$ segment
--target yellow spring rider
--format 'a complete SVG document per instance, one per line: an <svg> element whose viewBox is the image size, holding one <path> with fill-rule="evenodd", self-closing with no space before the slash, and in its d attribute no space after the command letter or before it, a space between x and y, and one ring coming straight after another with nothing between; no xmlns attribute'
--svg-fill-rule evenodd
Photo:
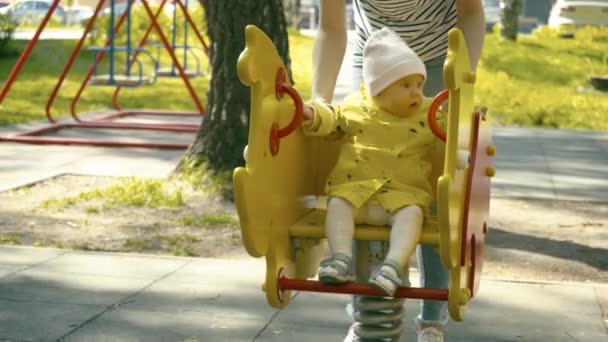
<svg viewBox="0 0 608 342"><path fill-rule="evenodd" d="M246 166L235 168L233 177L235 199L241 227L244 246L251 257L266 257L266 277L263 287L269 304L277 308L284 308L290 302L291 290L326 292L374 296L381 296L380 292L366 284L354 283L335 285L328 285L307 279L315 276L323 249L325 210L322 204L325 199L323 191L326 178L336 160L339 142L324 138L304 136L299 127L302 114L302 100L286 81L285 68L271 40L257 27L249 25L246 29L246 46L238 61L238 74L242 82L251 87L250 127L248 145L245 151ZM437 217L424 223L421 243L437 245L443 265L448 269L450 277L449 289L435 289L399 287L394 297L447 300L450 316L456 320L462 320L465 306L477 292L482 268L485 235L487 231L490 191L490 178L496 172L491 164L495 149L492 143L490 124L484 113L473 108L473 90L476 76L471 70L467 49L461 32L457 28L449 32L448 53L444 69L444 78L447 89L438 95L429 112L429 123L437 136L445 141L429 157L433 162L432 183L436 189ZM355 240L381 241L389 239L389 227L356 225ZM446 132L442 131L435 119L436 110L447 97L448 101ZM471 154L468 167L458 168L457 150L467 150Z"/></svg>

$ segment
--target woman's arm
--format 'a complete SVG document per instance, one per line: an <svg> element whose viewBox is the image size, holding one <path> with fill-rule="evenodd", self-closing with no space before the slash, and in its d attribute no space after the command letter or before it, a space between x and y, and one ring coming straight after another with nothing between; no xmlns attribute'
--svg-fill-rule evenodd
<svg viewBox="0 0 608 342"><path fill-rule="evenodd" d="M312 98L327 103L331 103L335 87L336 82L346 49L347 37L345 14L345 0L320 0L320 23L319 28L315 37L313 48L313 67Z"/></svg>
<svg viewBox="0 0 608 342"><path fill-rule="evenodd" d="M481 0L456 0L458 24L459 29L461 29L468 47L468 49L472 70L476 70L477 65L482 51L485 32L485 19L482 2Z"/></svg>

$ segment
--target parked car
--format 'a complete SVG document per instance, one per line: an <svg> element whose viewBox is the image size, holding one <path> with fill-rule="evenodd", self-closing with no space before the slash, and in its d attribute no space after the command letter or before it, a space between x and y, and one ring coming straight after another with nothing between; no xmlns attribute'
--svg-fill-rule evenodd
<svg viewBox="0 0 608 342"><path fill-rule="evenodd" d="M90 18L91 18L94 12L92 8L87 6L72 6L67 8L65 18L65 23L69 25L79 24L84 23Z"/></svg>
<svg viewBox="0 0 608 342"><path fill-rule="evenodd" d="M548 22L549 27L558 28L563 34L573 34L576 29L588 25L599 26L608 25L608 0L557 0L551 10Z"/></svg>
<svg viewBox="0 0 608 342"><path fill-rule="evenodd" d="M9 13L13 19L19 23L38 24L48 11L51 5L51 1L39 0L19 0L13 4L0 9L0 13ZM52 16L63 23L65 19L65 11L62 6L57 6Z"/></svg>
<svg viewBox="0 0 608 342"><path fill-rule="evenodd" d="M10 10L11 6L10 2L2 2L0 5L0 14L7 14Z"/></svg>

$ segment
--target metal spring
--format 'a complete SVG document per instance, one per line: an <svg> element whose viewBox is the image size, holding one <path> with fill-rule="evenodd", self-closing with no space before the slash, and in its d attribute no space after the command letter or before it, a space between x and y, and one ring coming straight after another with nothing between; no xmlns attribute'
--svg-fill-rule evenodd
<svg viewBox="0 0 608 342"><path fill-rule="evenodd" d="M353 316L354 322L352 327L355 339L352 341L398 341L402 333L404 309L403 310L404 299L400 298L389 298L358 296L353 296Z"/></svg>
<svg viewBox="0 0 608 342"><path fill-rule="evenodd" d="M353 320L346 342L372 341L398 341L403 333L404 298L395 298L360 296L354 296L351 305L349 312ZM358 282L367 282L373 269L382 263L388 251L388 243L376 241L355 241L353 244L353 254L355 262L355 273Z"/></svg>

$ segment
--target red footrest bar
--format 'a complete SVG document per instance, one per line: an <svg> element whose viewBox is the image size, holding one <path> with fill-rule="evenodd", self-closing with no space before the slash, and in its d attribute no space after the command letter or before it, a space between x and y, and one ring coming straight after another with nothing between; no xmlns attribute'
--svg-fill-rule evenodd
<svg viewBox="0 0 608 342"><path fill-rule="evenodd" d="M290 279L280 275L278 282L279 291L292 290L297 290L311 292L334 293L371 296L377 296L384 297L383 293L367 284L355 283L350 283L335 285L324 284L317 281L294 279ZM410 287L399 287L396 291L394 297L399 298L426 299L448 301L448 289L442 289L420 288Z"/></svg>

